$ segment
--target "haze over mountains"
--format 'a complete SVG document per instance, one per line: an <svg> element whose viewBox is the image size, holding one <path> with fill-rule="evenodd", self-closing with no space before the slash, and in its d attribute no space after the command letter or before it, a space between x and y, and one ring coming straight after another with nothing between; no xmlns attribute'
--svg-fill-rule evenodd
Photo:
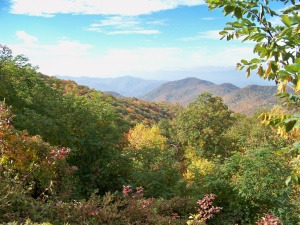
<svg viewBox="0 0 300 225"><path fill-rule="evenodd" d="M116 78L99 78L77 77L56 76L59 78L73 80L78 84L87 86L110 94L116 97L136 97L146 101L179 103L185 105L196 99L198 95L204 92L212 93L213 95L222 97L224 101L229 107L233 111L250 115L261 108L269 109L279 102L278 101L276 96L277 90L277 86L269 86L251 85L241 88L230 83L216 84L212 82L193 77L189 77L184 79L173 81L146 80L128 76Z"/></svg>
<svg viewBox="0 0 300 225"><path fill-rule="evenodd" d="M116 96L119 94L123 96L130 97L137 97L141 96L154 89L167 81L160 80L147 80L139 78L129 76L125 76L116 78L100 78L82 77L60 76L55 76L60 79L71 80L75 81L78 84L87 86L103 92L107 92L111 94Z"/></svg>

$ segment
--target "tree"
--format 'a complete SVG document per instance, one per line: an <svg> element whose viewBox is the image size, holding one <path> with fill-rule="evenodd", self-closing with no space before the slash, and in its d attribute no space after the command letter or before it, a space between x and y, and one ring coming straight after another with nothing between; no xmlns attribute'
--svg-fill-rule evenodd
<svg viewBox="0 0 300 225"><path fill-rule="evenodd" d="M30 135L40 135L42 139L52 145L62 147L69 147L71 151L67 161L70 165L78 168L74 174L78 182L75 184L79 194L86 196L98 189L100 193L104 193L109 190L116 190L122 186L121 180L127 172L121 168L127 166L127 160L121 154L121 149L120 140L123 139L123 133L117 125L117 120L118 114L115 113L110 103L104 99L102 93L92 90L78 94L76 92L80 90L76 84L57 80L57 86L51 82L47 83L45 76L37 72L35 67L31 65L26 57L22 56L17 56L13 57L7 47L0 45L0 64L0 99L5 101L13 107L14 119L14 124L17 130L27 130ZM110 178L115 176L115 180Z"/></svg>
<svg viewBox="0 0 300 225"><path fill-rule="evenodd" d="M150 127L143 124L138 124L128 132L128 147L123 151L132 160L132 169L130 183L145 188L145 195L151 197L158 197L169 198L174 196L176 191L176 185L180 179L180 174L178 168L179 166L176 160L174 152L166 143L166 138L162 135L157 125Z"/></svg>
<svg viewBox="0 0 300 225"><path fill-rule="evenodd" d="M231 145L230 149L238 152L244 152L250 149L265 148L272 149L275 151L281 148L285 147L290 143L287 139L283 137L279 137L276 131L271 127L261 123L261 121L258 117L258 114L251 117L239 114L235 114L235 123L227 131L225 135L228 139L232 139L231 140L232 145Z"/></svg>
<svg viewBox="0 0 300 225"><path fill-rule="evenodd" d="M143 148L156 148L161 150L165 150L164 149L166 145L166 137L162 136L158 126L154 125L150 128L141 123L137 124L134 128L129 130L128 136L129 146L134 149L136 150L140 150Z"/></svg>
<svg viewBox="0 0 300 225"><path fill-rule="evenodd" d="M279 97L285 100L285 104L289 110L287 113L278 115L266 113L262 115L262 119L279 131L284 135L287 132L300 129L300 122L299 109L300 99L299 95L300 85L300 49L299 45L300 41L300 15L299 17L300 4L293 0L283 0L279 1L261 0L234 1L224 0L207 0L209 9L222 8L225 16L230 15L234 18L234 22L228 22L226 27L220 33L222 39L226 37L227 40L237 39L241 38L245 41L252 41L256 43L253 49L254 53L259 57L248 60L243 59L237 65L237 69L246 69L246 75L249 76L252 70L256 70L258 75L263 79L274 80L278 85ZM294 145L287 149L291 157L295 157L290 162L294 161L294 174L293 179L289 179L288 182L292 180L296 183L300 183L300 163L297 157L300 153L300 142L296 139ZM282 8L286 8L279 12L272 9L273 2L280 2ZM281 20L281 24L272 23L273 18ZM287 87L291 87L294 92L288 94Z"/></svg>
<svg viewBox="0 0 300 225"><path fill-rule="evenodd" d="M11 181L11 182L20 186L35 198L41 197L47 191L47 195L55 193L58 196L62 196L71 191L71 186L66 186L68 185L67 181L72 172L71 168L66 164L66 158L70 152L69 148L59 147L54 147L43 141L41 137L37 136L31 136L25 131L19 131L14 128L12 121L13 116L11 112L11 107L6 106L5 102L0 102L0 166L0 178L1 182Z"/></svg>
<svg viewBox="0 0 300 225"><path fill-rule="evenodd" d="M225 160L223 164L214 167L210 174L207 175L202 183L198 185L198 191L205 193L212 193L216 194L216 204L224 209L212 219L212 224L255 224L255 221L266 213L271 213L281 218L284 224L297 224L298 219L295 211L296 207L290 199L292 192L291 185L287 186L284 182L285 178L290 172L290 166L279 156L275 154L270 149L256 149L241 153L237 153Z"/></svg>
<svg viewBox="0 0 300 225"><path fill-rule="evenodd" d="M232 125L233 121L231 116L231 112L220 97L214 97L209 93L201 93L196 100L190 103L186 109L182 109L176 116L176 120L174 121L178 138L184 146L189 146L193 148L198 156L210 159L214 156L219 155L225 157L229 156L229 153L226 149L226 141L222 135L223 135L228 128Z"/></svg>

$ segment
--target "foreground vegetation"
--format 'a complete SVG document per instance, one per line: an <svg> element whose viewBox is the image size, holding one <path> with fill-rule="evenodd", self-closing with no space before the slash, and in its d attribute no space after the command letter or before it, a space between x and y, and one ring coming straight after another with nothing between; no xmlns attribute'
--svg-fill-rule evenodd
<svg viewBox="0 0 300 225"><path fill-rule="evenodd" d="M299 37L299 24L292 22L299 17L291 10L281 16L285 26L273 29L278 33L275 38L283 34L281 41L289 40L287 48L269 48L273 39L260 49L260 59L242 62L239 66L246 67L248 75L251 69L259 68L259 75L282 82L280 86L281 97L287 97L286 108L277 105L272 111L261 113L263 124L257 116L249 117L230 111L221 98L207 93L202 94L185 108L164 104L149 103L135 99L118 99L69 81L64 81L41 74L29 62L23 55L14 56L8 47L0 45L0 222L11 224L204 224L299 224L300 201L299 196L299 131L298 92L299 57L297 52L287 54L299 38L287 39L292 34ZM264 4L261 11L251 11L249 18L253 20L260 19L263 30L253 29L260 24L250 24L243 16L258 5L259 1L247 1L238 5L232 1L208 1L210 8L224 7L225 14L233 13L239 24L231 23L232 27L222 32L229 40L233 37L227 30L243 35L262 43L256 32L267 35L274 31L269 23L267 30L264 20L266 14L276 14ZM267 69L252 64L264 63L264 56L271 60ZM285 86L289 81L296 92L292 94L285 93ZM277 63L285 64L279 57L284 57L289 63L281 67L273 67ZM276 49L282 51L286 56L277 55Z"/></svg>

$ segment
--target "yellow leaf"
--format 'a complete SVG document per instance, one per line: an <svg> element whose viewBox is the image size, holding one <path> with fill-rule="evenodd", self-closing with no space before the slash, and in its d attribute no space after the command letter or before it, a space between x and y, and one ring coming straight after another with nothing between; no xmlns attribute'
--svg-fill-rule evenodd
<svg viewBox="0 0 300 225"><path fill-rule="evenodd" d="M157 148L163 150L165 147L166 142L166 138L162 135L158 127L159 126L154 125L153 127L149 128L149 127L142 124L137 124L134 128L129 131L128 136L129 146L135 150L140 150L144 148Z"/></svg>
<svg viewBox="0 0 300 225"><path fill-rule="evenodd" d="M300 80L298 80L296 86L295 85L295 90L296 92L300 90Z"/></svg>
<svg viewBox="0 0 300 225"><path fill-rule="evenodd" d="M248 67L246 71L246 77L247 79L250 75L250 67Z"/></svg>
<svg viewBox="0 0 300 225"><path fill-rule="evenodd" d="M285 92L286 88L286 83L282 83L278 86L277 90L278 88L278 92L283 93L281 92Z"/></svg>
<svg viewBox="0 0 300 225"><path fill-rule="evenodd" d="M264 78L267 78L271 72L271 63L268 63L268 67L264 74Z"/></svg>

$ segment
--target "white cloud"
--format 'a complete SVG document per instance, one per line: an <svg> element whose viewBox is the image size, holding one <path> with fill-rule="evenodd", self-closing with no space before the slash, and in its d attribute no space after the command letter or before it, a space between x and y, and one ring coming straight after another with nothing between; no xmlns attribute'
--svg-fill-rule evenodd
<svg viewBox="0 0 300 225"><path fill-rule="evenodd" d="M185 37L180 39L180 40L185 41L194 41L202 39L209 39L220 40L221 37L223 37L219 34L220 30L208 30L210 31L199 32L198 35L191 37Z"/></svg>
<svg viewBox="0 0 300 225"><path fill-rule="evenodd" d="M113 34L157 34L161 32L151 27L154 25L160 25L160 21L151 21L145 22L141 19L135 16L110 16L103 19L90 25L86 30L104 33L112 35Z"/></svg>
<svg viewBox="0 0 300 225"><path fill-rule="evenodd" d="M273 23L272 24L272 26L280 26L284 25L281 18L282 17L276 16L272 17L269 19L269 22Z"/></svg>
<svg viewBox="0 0 300 225"><path fill-rule="evenodd" d="M205 17L200 19L210 21L212 20L215 20L217 18L213 17Z"/></svg>
<svg viewBox="0 0 300 225"><path fill-rule="evenodd" d="M24 31L16 31L17 38L20 40L24 41L26 43L32 43L38 41L38 38L34 36L28 34Z"/></svg>
<svg viewBox="0 0 300 225"><path fill-rule="evenodd" d="M99 23L95 23L90 26L95 27L106 27L113 26L119 28L123 28L134 27L138 25L140 25L141 22L139 18L135 17L127 16L111 16L99 21Z"/></svg>
<svg viewBox="0 0 300 225"><path fill-rule="evenodd" d="M97 32L101 33L105 31L104 30L100 28L96 27L89 27L85 29L89 31Z"/></svg>
<svg viewBox="0 0 300 225"><path fill-rule="evenodd" d="M83 76L99 77L118 76L147 72L160 71L183 71L194 71L202 67L228 67L235 68L236 63L243 58L248 59L252 57L252 47L239 47L234 43L229 43L225 41L223 45L213 46L207 46L191 47L147 48L122 49L112 48L102 48L88 44L75 40L71 40L66 37L61 38L52 44L42 44L36 41L39 39L23 31L17 31L18 37L22 38L23 43L8 45L12 49L14 54L23 54L29 58L31 63L40 67L40 72L49 75L60 75ZM160 78L164 80L169 78Z"/></svg>
<svg viewBox="0 0 300 225"><path fill-rule="evenodd" d="M118 34L157 34L161 33L157 30L151 30L140 29L136 30L127 30L113 31L106 33L111 35Z"/></svg>
<svg viewBox="0 0 300 225"><path fill-rule="evenodd" d="M202 39L215 40L220 40L223 36L218 33L222 30L208 30L210 31L199 32L197 35L189 37L184 37L178 40L185 41L198 41ZM243 42L241 41L247 36L240 36L242 37L232 39L232 41L237 42ZM257 42L247 40L249 41L246 41L242 43L246 44L253 44ZM226 40L226 36L223 40L224 41Z"/></svg>
<svg viewBox="0 0 300 225"><path fill-rule="evenodd" d="M152 13L163 10L173 9L180 6L193 6L202 4L206 4L204 0L50 0L11 0L11 7L10 12L16 14L24 14L34 16L44 16L49 17L59 13L64 14L92 14L97 15L101 14L106 15L122 15L133 16Z"/></svg>
<svg viewBox="0 0 300 225"><path fill-rule="evenodd" d="M79 76L102 77L114 77L139 73L141 74L156 71L195 71L202 67L228 67L235 68L236 63L242 58L248 59L252 57L252 48L245 47L241 48L227 43L222 47L209 47L207 46L203 47L179 48L181 47L167 48L146 48L124 49L96 49L96 46L82 43L72 40L65 39L59 40L54 44L50 45L43 45L35 43L7 45L13 50L14 54L24 54L29 58L32 64L40 66L40 72L49 75L64 75ZM160 79L168 79L167 77L163 78Z"/></svg>
<svg viewBox="0 0 300 225"><path fill-rule="evenodd" d="M74 40L70 40L66 38L61 39L57 40L56 44L49 45L30 42L24 40L24 43L20 44L15 44L11 45L14 54L23 54L27 56L34 61L36 61L35 64L39 64L40 61L43 65L49 58L55 59L56 57L61 60L70 57L82 57L87 55L89 51L94 46L87 44L83 44L78 41Z"/></svg>

